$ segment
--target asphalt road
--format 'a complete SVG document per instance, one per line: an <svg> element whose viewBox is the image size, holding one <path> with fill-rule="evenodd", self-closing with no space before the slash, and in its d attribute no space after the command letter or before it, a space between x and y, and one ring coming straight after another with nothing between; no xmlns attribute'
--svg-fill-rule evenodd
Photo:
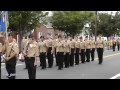
<svg viewBox="0 0 120 90"><path fill-rule="evenodd" d="M96 58L94 62L92 61L89 63L87 62L84 64L75 65L74 67L66 68L65 68L62 70L56 70L59 69L55 66L55 62L53 68L48 68L45 70L41 70L41 67L39 67L39 61L38 64L36 76L37 79L120 79L120 51L113 52L112 50L105 50L104 55L104 60L102 65L98 65L97 55L96 53ZM16 73L17 75L16 79L28 79L28 74L27 70L24 69L25 65L24 66L24 62L18 62L17 65ZM5 75L6 74L7 74L5 67L4 63L3 65L2 63L1 70L1 79L7 79Z"/></svg>

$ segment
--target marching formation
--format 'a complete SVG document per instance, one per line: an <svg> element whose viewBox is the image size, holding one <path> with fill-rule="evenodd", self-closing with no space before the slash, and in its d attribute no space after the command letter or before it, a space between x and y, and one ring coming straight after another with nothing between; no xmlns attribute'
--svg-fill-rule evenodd
<svg viewBox="0 0 120 90"><path fill-rule="evenodd" d="M83 63L87 62L94 61L95 53L96 50L98 54L99 65L100 64L102 64L103 60L103 56L104 48L106 43L105 42L102 38L100 34L96 42L95 39L93 37L89 39L87 35L84 40L83 37L79 37L75 36L76 37L67 36L63 37L59 35L55 35L55 39L52 39L49 34L47 39L43 36L41 36L39 41L36 41L32 35L27 36L24 38L23 39L21 43L21 50L19 50L18 46L16 42L13 38L12 34L9 34L8 36L8 40L6 40L6 42L3 46L0 42L0 55L3 54L5 54L6 65L6 69L8 73L8 78L11 79L15 79L16 68L16 64L17 58L19 54L19 51L21 51L20 53L24 56L25 63L26 67L25 67L28 71L29 80L30 79L34 79L36 78L36 74L37 60L40 60L40 65L41 69L51 68L53 67L54 57L56 61L56 65L58 68L58 70L62 70L64 68L74 67L74 63L75 65L79 65L81 63L85 64ZM118 42L120 46L120 40L116 41Z"/></svg>

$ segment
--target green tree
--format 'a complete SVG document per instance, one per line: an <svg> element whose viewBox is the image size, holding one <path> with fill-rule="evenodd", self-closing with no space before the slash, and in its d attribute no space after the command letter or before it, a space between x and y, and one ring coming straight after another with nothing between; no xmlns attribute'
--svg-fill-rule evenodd
<svg viewBox="0 0 120 90"><path fill-rule="evenodd" d="M120 12L119 11L117 12L116 13L114 17L116 30L116 34L120 36Z"/></svg>
<svg viewBox="0 0 120 90"><path fill-rule="evenodd" d="M58 29L62 31L65 31L66 34L69 34L75 36L77 34L81 33L81 31L86 23L90 21L92 16L93 16L93 13L92 12L78 11L54 11L53 14L51 21L53 28Z"/></svg>
<svg viewBox="0 0 120 90"><path fill-rule="evenodd" d="M32 29L36 29L36 27L38 27L41 23L45 23L45 19L43 18L49 13L45 13L41 11L9 11L9 24L10 22L9 28L15 31L19 31L20 33L20 31L24 33L24 32L28 32L32 30Z"/></svg>
<svg viewBox="0 0 120 90"><path fill-rule="evenodd" d="M120 21L120 17L116 12L116 14L114 17L112 14L104 13L100 13L99 16L98 30L98 32L102 33L104 36L110 37L111 35L115 35L116 34L118 30L116 30L120 27L119 24L120 26L120 22L119 19Z"/></svg>
<svg viewBox="0 0 120 90"><path fill-rule="evenodd" d="M45 13L41 11L9 11L8 15L9 13L9 29L14 30L12 31L17 31L20 35L20 46L21 44L21 40L24 34L28 32L29 32L34 29L35 30L38 26L39 28L40 24L46 23L45 17L49 14L47 12ZM21 46L20 49L21 51Z"/></svg>

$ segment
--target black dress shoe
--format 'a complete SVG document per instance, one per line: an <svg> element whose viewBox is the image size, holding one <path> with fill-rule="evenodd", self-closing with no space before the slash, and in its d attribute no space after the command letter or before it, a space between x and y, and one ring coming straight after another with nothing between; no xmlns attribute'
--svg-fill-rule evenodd
<svg viewBox="0 0 120 90"><path fill-rule="evenodd" d="M87 61L85 62L89 62L91 61Z"/></svg>
<svg viewBox="0 0 120 90"><path fill-rule="evenodd" d="M40 69L45 70L47 68L42 68Z"/></svg>
<svg viewBox="0 0 120 90"><path fill-rule="evenodd" d="M62 70L62 68L58 68L58 70Z"/></svg>
<svg viewBox="0 0 120 90"><path fill-rule="evenodd" d="M52 68L52 66L47 67L50 68Z"/></svg>

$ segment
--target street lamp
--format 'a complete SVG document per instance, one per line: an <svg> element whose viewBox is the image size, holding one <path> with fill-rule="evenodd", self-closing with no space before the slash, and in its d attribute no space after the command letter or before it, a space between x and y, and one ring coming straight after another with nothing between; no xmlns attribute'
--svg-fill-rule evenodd
<svg viewBox="0 0 120 90"><path fill-rule="evenodd" d="M97 39L97 11L95 11L95 42Z"/></svg>

